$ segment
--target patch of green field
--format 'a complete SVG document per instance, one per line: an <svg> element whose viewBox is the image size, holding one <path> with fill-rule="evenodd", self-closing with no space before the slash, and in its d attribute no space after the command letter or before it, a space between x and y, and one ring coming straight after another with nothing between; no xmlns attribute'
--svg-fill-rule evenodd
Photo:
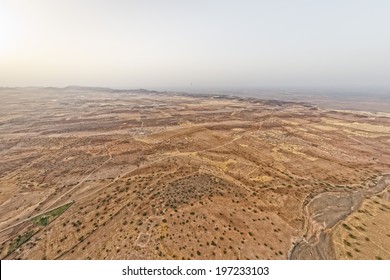
<svg viewBox="0 0 390 280"><path fill-rule="evenodd" d="M46 226L49 222L49 217L47 216L42 215L39 219L32 219L34 220L32 221L38 225L42 226Z"/></svg>
<svg viewBox="0 0 390 280"><path fill-rule="evenodd" d="M70 203L64 205L50 211L44 213L31 219L32 224L36 226L32 228L31 230L31 228L23 233L24 234L19 235L11 241L9 247L7 256L13 252L30 239L33 235L37 233L40 229L36 227L37 226L42 227L46 226L55 219L65 212L74 202L70 202Z"/></svg>
<svg viewBox="0 0 390 280"><path fill-rule="evenodd" d="M35 233L34 231L30 230L29 230L22 235L20 235L11 242L10 245L8 252L8 254L12 253L14 251L18 248L23 244L29 240Z"/></svg>
<svg viewBox="0 0 390 280"><path fill-rule="evenodd" d="M74 202L70 202L70 203L64 205L50 211L44 213L38 216L33 218L32 221L34 223L37 225L41 226L45 226L65 212Z"/></svg>

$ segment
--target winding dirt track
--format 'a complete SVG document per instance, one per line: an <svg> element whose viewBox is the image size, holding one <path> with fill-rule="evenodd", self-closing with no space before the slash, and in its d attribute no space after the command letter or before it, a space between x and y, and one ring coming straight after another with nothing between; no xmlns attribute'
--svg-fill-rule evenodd
<svg viewBox="0 0 390 280"><path fill-rule="evenodd" d="M390 174L386 174L381 177L376 186L369 189L351 192L328 192L320 194L315 197L305 206L304 213L305 219L304 234L295 244L290 251L289 255L289 259L335 259L331 238L334 227L347 218L352 213L357 210L365 199L383 191L390 185Z"/></svg>

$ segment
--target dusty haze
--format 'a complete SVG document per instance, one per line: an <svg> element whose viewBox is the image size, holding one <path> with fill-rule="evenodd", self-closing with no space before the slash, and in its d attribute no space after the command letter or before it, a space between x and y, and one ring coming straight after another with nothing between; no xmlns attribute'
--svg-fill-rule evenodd
<svg viewBox="0 0 390 280"><path fill-rule="evenodd" d="M353 88L368 87L390 88L390 57L390 20L389 16L390 5L388 1L287 1L97 1L39 1L6 0L1 2L0 15L0 86L66 86L71 84L128 88L220 87L300 86Z"/></svg>

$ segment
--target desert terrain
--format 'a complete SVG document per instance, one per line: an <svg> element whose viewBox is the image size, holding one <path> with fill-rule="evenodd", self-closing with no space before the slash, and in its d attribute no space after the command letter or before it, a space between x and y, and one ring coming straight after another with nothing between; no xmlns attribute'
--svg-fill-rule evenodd
<svg viewBox="0 0 390 280"><path fill-rule="evenodd" d="M64 88L0 88L0 259L390 259L390 113L333 110L302 102L292 102L230 96L183 94L142 90L114 90L99 88L68 87Z"/></svg>

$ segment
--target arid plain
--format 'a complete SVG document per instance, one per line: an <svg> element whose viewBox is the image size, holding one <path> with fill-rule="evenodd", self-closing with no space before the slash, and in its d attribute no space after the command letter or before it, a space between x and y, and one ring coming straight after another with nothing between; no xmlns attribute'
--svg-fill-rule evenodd
<svg viewBox="0 0 390 280"><path fill-rule="evenodd" d="M51 88L0 88L0 259L390 259L390 127L390 114L323 109L311 104L233 97L151 92L143 90L123 91L95 88L68 87L63 89Z"/></svg>

